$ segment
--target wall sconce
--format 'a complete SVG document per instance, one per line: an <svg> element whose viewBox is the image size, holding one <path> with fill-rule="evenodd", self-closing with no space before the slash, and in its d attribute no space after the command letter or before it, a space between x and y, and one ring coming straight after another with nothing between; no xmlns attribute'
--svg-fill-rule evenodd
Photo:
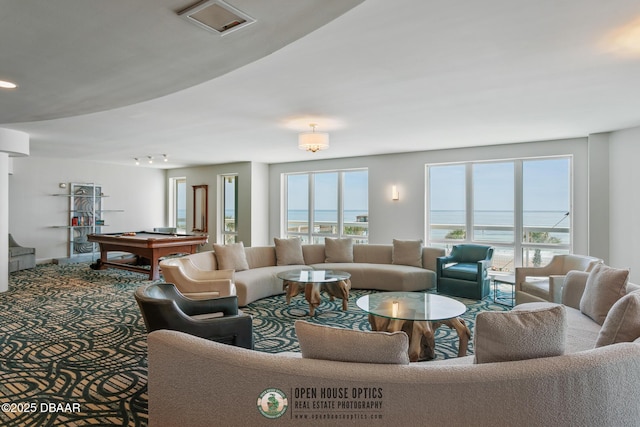
<svg viewBox="0 0 640 427"><path fill-rule="evenodd" d="M399 193L396 185L394 185L392 186L391 199L394 201L398 201L399 199Z"/></svg>

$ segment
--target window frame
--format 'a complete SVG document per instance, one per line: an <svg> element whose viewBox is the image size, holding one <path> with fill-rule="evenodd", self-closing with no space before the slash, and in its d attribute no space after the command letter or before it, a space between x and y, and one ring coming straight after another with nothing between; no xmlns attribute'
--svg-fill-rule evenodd
<svg viewBox="0 0 640 427"><path fill-rule="evenodd" d="M169 227L175 227L177 232L182 233L187 233L187 179L183 176L178 177L169 177L169 194L168 201L169 199L167 215ZM179 218L178 210L180 205L178 198L179 194L178 187L180 183L184 184L184 198L183 202L185 207L184 228L179 226L178 222Z"/></svg>
<svg viewBox="0 0 640 427"><path fill-rule="evenodd" d="M369 205L367 196L367 221L361 224L365 224L366 230L364 235L345 234L344 207L344 192L345 174L352 172L367 172L367 193L369 187L368 172L368 168L355 168L351 169L294 172L282 174L282 195L281 224L281 237L285 238L300 237L304 243L321 243L325 237L334 238L353 238L355 242L360 244L368 242L369 235L368 230L368 219ZM314 232L316 226L323 221L316 221L315 214L315 193L316 185L315 176L328 173L337 173L337 214L336 233ZM288 185L290 176L307 176L307 224L306 231L294 232L288 230L289 218L289 202L288 204L289 190Z"/></svg>
<svg viewBox="0 0 640 427"><path fill-rule="evenodd" d="M545 250L554 253L571 253L573 249L575 226L573 219L574 179L574 156L570 154L560 155L505 159L497 159L478 161L425 164L425 240L429 246L437 246L444 247L448 251L452 245L468 243L487 244L493 246L498 250L502 249L513 250L514 256L512 268L523 266L524 254L525 250ZM567 231L569 235L568 243L544 243L524 242L524 236L525 229L524 222L524 164L528 161L554 160L555 159L568 159L568 210L571 220ZM513 162L514 166L514 227L514 241L509 243L487 240L474 240L474 196L473 166L479 164L502 163ZM430 188L430 168L451 165L463 165L465 169L465 226L466 231L464 239L458 239L434 238L432 234Z"/></svg>

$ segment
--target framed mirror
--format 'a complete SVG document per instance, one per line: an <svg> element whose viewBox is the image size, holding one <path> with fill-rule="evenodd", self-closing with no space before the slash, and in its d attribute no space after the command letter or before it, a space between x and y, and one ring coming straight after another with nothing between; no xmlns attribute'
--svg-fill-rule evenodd
<svg viewBox="0 0 640 427"><path fill-rule="evenodd" d="M208 232L208 185L193 185L193 225L192 231L197 232Z"/></svg>

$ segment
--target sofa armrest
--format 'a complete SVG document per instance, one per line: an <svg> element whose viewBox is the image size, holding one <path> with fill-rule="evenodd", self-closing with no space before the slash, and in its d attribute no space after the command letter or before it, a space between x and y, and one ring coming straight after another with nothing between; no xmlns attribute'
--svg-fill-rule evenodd
<svg viewBox="0 0 640 427"><path fill-rule="evenodd" d="M564 275L549 275L549 295L551 296L554 303L561 303L562 299L562 291L564 283L566 276Z"/></svg>
<svg viewBox="0 0 640 427"><path fill-rule="evenodd" d="M580 310L580 302L590 273L578 271L569 271L565 277L562 289L562 296L561 300L564 305Z"/></svg>
<svg viewBox="0 0 640 427"><path fill-rule="evenodd" d="M442 248L428 247L423 247L423 253L422 260L423 268L436 272L437 268L437 258L441 257L446 255L446 251Z"/></svg>

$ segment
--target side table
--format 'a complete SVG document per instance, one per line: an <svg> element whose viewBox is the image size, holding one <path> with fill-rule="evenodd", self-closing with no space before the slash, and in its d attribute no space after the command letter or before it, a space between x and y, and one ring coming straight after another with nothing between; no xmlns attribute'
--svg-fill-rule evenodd
<svg viewBox="0 0 640 427"><path fill-rule="evenodd" d="M513 307L515 303L515 275L511 274L501 275L495 274L491 276L493 281L493 298L495 303L502 305L509 306ZM511 291L511 297L498 297L498 288L499 284L505 284L510 285Z"/></svg>

